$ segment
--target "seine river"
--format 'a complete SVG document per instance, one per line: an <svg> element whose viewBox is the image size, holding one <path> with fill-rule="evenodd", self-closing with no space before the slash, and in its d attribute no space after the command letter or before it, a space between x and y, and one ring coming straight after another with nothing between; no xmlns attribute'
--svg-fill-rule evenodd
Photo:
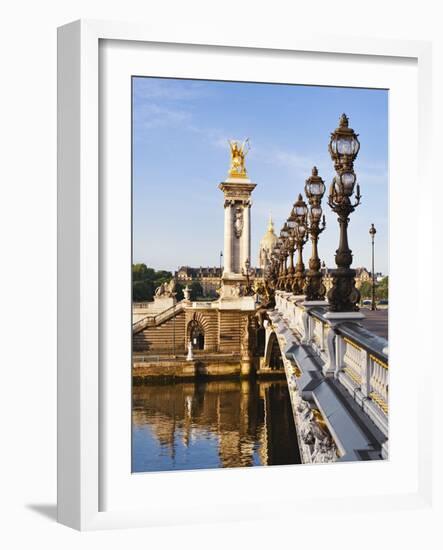
<svg viewBox="0 0 443 550"><path fill-rule="evenodd" d="M134 386L133 391L133 417L132 466L133 472L163 471L246 466L298 464L300 459L289 396L285 381L211 381L199 382Z"/></svg>

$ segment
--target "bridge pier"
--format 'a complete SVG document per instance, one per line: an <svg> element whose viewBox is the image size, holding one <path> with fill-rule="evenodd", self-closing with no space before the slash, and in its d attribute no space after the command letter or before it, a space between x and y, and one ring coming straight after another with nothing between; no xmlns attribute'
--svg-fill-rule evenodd
<svg viewBox="0 0 443 550"><path fill-rule="evenodd" d="M251 360L252 359L246 358L241 360L240 370L240 374L241 378L245 378L250 376L252 371Z"/></svg>

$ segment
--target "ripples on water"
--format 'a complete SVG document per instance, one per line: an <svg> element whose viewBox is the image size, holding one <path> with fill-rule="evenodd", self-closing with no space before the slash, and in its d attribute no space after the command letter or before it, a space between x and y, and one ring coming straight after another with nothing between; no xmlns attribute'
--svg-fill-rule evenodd
<svg viewBox="0 0 443 550"><path fill-rule="evenodd" d="M300 459L288 391L285 381L212 381L204 382L134 386L133 391L133 429L132 452L133 472L161 471L266 465L299 464Z"/></svg>

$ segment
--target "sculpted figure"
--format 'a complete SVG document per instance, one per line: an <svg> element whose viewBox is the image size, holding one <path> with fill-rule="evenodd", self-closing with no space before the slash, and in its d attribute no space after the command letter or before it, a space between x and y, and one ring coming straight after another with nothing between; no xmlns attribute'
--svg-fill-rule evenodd
<svg viewBox="0 0 443 550"><path fill-rule="evenodd" d="M189 340L187 348L188 349L188 353L186 359L187 361L191 361L194 359L193 352L192 344L191 340Z"/></svg>
<svg viewBox="0 0 443 550"><path fill-rule="evenodd" d="M162 283L159 287L156 288L155 292L155 296L158 297L163 296L164 294L164 284L166 283Z"/></svg>
<svg viewBox="0 0 443 550"><path fill-rule="evenodd" d="M163 282L155 291L155 297L171 297L174 295L175 287L175 281L176 280L172 279L169 283Z"/></svg>
<svg viewBox="0 0 443 550"><path fill-rule="evenodd" d="M240 146L238 141L232 140L228 141L230 146L231 156L231 164L229 174L232 177L246 177L247 174L245 166L245 157L248 152L250 148L248 137Z"/></svg>
<svg viewBox="0 0 443 550"><path fill-rule="evenodd" d="M235 217L234 224L235 234L238 239L241 236L243 228L243 212L242 208L238 207L237 207L235 211Z"/></svg>
<svg viewBox="0 0 443 550"><path fill-rule="evenodd" d="M175 290L175 285L176 287L175 281L174 279L170 279L172 280L166 286L166 290L168 297L172 297Z"/></svg>

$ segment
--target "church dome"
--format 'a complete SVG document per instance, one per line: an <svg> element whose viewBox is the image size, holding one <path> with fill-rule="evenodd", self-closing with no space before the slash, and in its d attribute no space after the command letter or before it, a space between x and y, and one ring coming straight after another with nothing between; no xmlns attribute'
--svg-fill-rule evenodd
<svg viewBox="0 0 443 550"><path fill-rule="evenodd" d="M271 217L270 217L267 230L260 242L259 259L259 265L260 269L265 270L270 261L270 258L272 250L276 243L278 238L274 231L274 225Z"/></svg>
<svg viewBox="0 0 443 550"><path fill-rule="evenodd" d="M277 241L277 237L274 231L274 225L271 217L270 217L267 230L260 242L260 248L263 249L271 250L273 248Z"/></svg>

